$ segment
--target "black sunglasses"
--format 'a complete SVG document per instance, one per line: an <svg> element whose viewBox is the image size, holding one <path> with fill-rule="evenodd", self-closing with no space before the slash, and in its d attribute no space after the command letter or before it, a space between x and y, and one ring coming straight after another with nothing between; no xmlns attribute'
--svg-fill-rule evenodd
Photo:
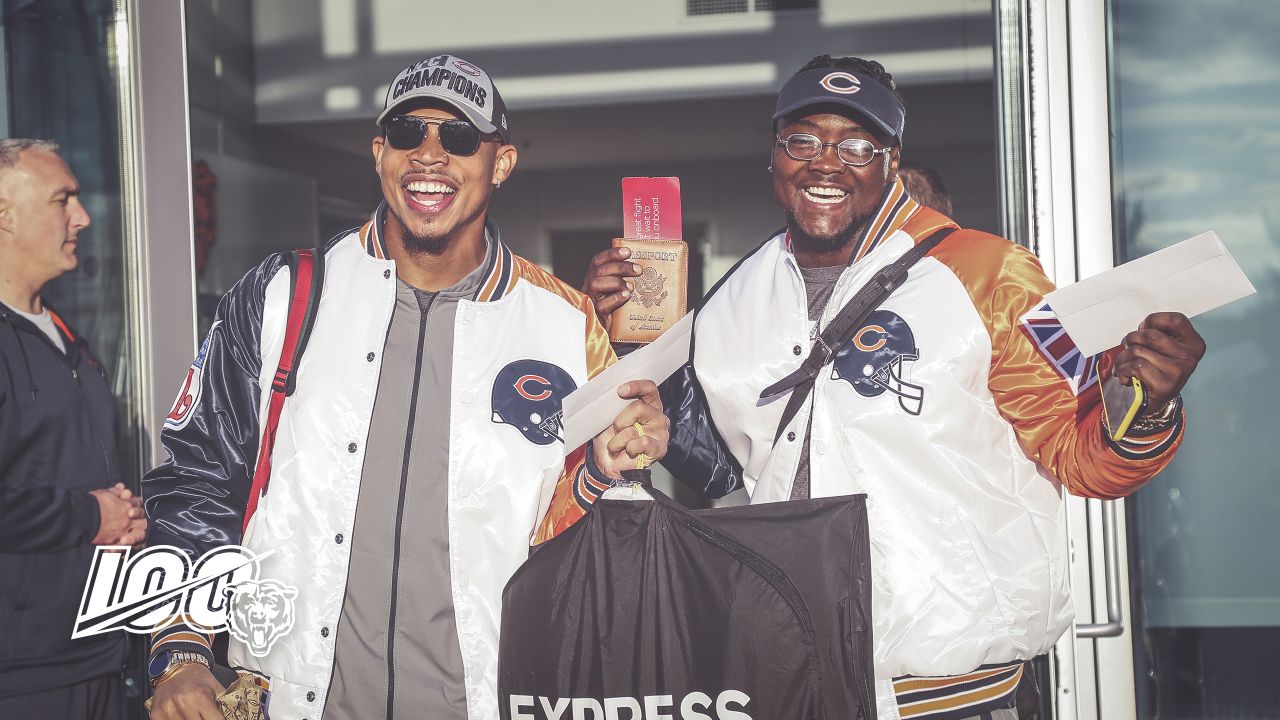
<svg viewBox="0 0 1280 720"><path fill-rule="evenodd" d="M441 145L447 153L457 156L469 156L476 152L479 147L482 137L480 131L468 122L461 120L426 119L411 115L402 115L389 118L384 125L384 134L388 143L394 148L400 150L411 150L420 146L427 136L429 126L434 125L438 127L437 131Z"/></svg>

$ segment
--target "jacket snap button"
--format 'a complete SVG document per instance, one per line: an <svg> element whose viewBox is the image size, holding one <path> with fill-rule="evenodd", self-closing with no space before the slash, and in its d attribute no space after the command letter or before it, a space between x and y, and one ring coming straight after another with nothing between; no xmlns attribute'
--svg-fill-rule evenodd
<svg viewBox="0 0 1280 720"><path fill-rule="evenodd" d="M787 440L791 442L795 440L796 436L794 432L788 432L787 436Z"/></svg>
<svg viewBox="0 0 1280 720"><path fill-rule="evenodd" d="M314 702L315 698L315 693L309 691L306 696L307 701L310 702Z"/></svg>
<svg viewBox="0 0 1280 720"><path fill-rule="evenodd" d="M357 450L357 444L353 442L348 444L347 448L349 453L355 453Z"/></svg>
<svg viewBox="0 0 1280 720"><path fill-rule="evenodd" d="M373 352L369 352L366 356L366 360L369 362L373 362L375 358L375 353Z"/></svg>
<svg viewBox="0 0 1280 720"><path fill-rule="evenodd" d="M391 275L391 272L388 268L386 271L385 269L383 275L384 279L389 279Z"/></svg>
<svg viewBox="0 0 1280 720"><path fill-rule="evenodd" d="M802 352L801 346L797 344L793 347L792 351L794 355L799 356Z"/></svg>
<svg viewBox="0 0 1280 720"><path fill-rule="evenodd" d="M327 638L329 634L329 629L326 627L322 627L320 631L321 636Z"/></svg>
<svg viewBox="0 0 1280 720"><path fill-rule="evenodd" d="M340 534L336 534L334 539L336 544L342 544L344 540L344 538L343 534L339 533Z"/></svg>

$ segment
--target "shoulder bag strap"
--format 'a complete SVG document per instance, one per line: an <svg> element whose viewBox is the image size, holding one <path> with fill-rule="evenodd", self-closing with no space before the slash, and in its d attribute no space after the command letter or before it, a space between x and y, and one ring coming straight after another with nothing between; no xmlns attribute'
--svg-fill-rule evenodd
<svg viewBox="0 0 1280 720"><path fill-rule="evenodd" d="M322 291L324 256L323 247L290 252L288 263L291 275L289 312L287 318L285 336L276 372L270 387L270 397L266 422L261 435L261 442L242 527L242 532L247 526L261 497L265 496L271 472L273 451L277 428L285 398L293 394L296 384L297 369L313 327Z"/></svg>
<svg viewBox="0 0 1280 720"><path fill-rule="evenodd" d="M793 390L775 433L775 443L806 401L814 386L818 373L833 360L839 348L849 340L870 314L906 279L909 269L956 229L948 227L941 229L915 245L897 260L879 271L854 296L820 335L799 369L766 388L759 396L762 400Z"/></svg>

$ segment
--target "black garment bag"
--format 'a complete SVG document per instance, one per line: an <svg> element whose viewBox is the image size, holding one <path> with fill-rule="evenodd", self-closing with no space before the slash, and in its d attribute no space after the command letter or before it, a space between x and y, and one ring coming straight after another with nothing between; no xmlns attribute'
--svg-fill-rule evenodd
<svg viewBox="0 0 1280 720"><path fill-rule="evenodd" d="M504 589L499 661L499 704L503 720L748 720L831 719L874 718L869 547L865 494L690 512L647 484L647 471L642 473L650 500L600 500L578 524L537 548Z"/></svg>

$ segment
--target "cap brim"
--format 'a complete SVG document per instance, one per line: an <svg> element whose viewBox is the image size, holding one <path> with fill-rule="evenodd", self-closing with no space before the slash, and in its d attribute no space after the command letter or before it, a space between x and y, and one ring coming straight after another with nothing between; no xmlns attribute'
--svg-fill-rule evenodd
<svg viewBox="0 0 1280 720"><path fill-rule="evenodd" d="M452 107L461 114L483 134L501 134L496 126L488 119L472 108L456 103L446 96L429 93L420 93L420 94L403 97L391 106L383 110L376 120L377 126L382 126L387 118L397 114L406 106L423 101L436 101Z"/></svg>
<svg viewBox="0 0 1280 720"><path fill-rule="evenodd" d="M776 110L773 119L775 130L778 121L786 117L795 115L806 108L836 105L846 107L856 112L859 117L869 121L881 132L888 137L899 140L897 128L890 125L884 120L870 112L861 104L846 98L828 97L818 101L808 98Z"/></svg>

